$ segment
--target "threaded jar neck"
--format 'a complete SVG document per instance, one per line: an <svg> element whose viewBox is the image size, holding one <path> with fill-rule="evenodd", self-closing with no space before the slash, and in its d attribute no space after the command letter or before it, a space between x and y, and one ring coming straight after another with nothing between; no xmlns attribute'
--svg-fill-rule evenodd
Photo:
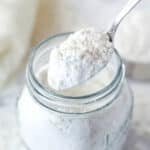
<svg viewBox="0 0 150 150"><path fill-rule="evenodd" d="M93 112L97 110L101 109L107 106L112 103L115 99L115 98L119 93L120 89L121 89L125 74L125 68L123 64L122 63L121 59L116 50L115 49L110 64L111 62L114 66L114 70L113 77L109 83L103 88L93 93L88 94L80 96L67 96L53 90L48 89L42 84L41 83L37 77L36 73L37 73L39 68L48 63L49 56L51 49L65 40L71 33L63 33L65 34L60 34L49 38L42 42L36 47L33 50L27 69L26 76L27 82L27 86L29 90L30 93L39 104L43 106L56 112L62 113L73 114L83 114Z"/></svg>

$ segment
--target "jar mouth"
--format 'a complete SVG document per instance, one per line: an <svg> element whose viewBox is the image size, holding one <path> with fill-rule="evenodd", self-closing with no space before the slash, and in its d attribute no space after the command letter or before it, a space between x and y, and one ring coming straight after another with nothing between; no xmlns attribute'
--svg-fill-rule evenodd
<svg viewBox="0 0 150 150"><path fill-rule="evenodd" d="M123 67L121 58L115 48L114 51L115 54L119 65L118 66L117 71L114 78L113 79L108 85L100 90L93 93L81 96L68 96L61 94L58 93L53 90L50 90L48 89L43 85L39 82L34 72L34 62L35 58L43 45L46 43L48 43L52 40L59 37L67 36L73 33L74 32L66 32L68 33L63 33L52 36L43 41L37 46L34 48L33 49L30 59L30 61L27 67L27 85L30 84L37 93L43 96L47 99L52 99L52 97L56 100L65 102L66 100L68 103L68 100L77 102L77 101L82 99L82 102L90 103L92 100L93 102L92 98L99 97L99 99L101 99L105 97L114 91L116 87L120 84L121 84L121 80L124 78L125 70L123 72ZM90 98L90 102L89 100Z"/></svg>

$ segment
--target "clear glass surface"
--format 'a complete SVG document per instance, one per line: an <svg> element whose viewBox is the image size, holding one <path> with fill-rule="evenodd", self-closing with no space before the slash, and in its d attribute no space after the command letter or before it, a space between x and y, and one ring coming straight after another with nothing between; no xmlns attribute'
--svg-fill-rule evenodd
<svg viewBox="0 0 150 150"><path fill-rule="evenodd" d="M125 72L125 68L121 61L119 56L116 51L111 61L114 65L114 71L110 80L106 86L99 90L92 93L88 93L87 95L78 96L64 95L55 91L48 89L44 84L44 83L38 80L37 72L41 66L47 64L49 52L51 48L57 45L65 39L70 33L66 33L52 37L43 42L33 50L33 54L29 63L27 71L27 83L24 88L18 104L18 112L20 127L21 134L22 138L28 147L32 150L42 150L40 149L49 150L49 149L58 150L62 149L69 150L107 150L120 150L126 138L128 129L129 129L131 117L132 117L133 101L132 95L124 76ZM109 65L105 68L108 69Z"/></svg>

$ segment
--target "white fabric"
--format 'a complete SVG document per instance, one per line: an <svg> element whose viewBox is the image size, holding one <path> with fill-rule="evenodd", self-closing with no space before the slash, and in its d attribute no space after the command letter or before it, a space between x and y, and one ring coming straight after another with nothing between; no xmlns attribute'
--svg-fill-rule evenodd
<svg viewBox="0 0 150 150"><path fill-rule="evenodd" d="M21 63L27 51L28 46L30 39L34 22L36 11L38 4L38 0L0 0L0 89L4 83L8 80L16 70Z"/></svg>

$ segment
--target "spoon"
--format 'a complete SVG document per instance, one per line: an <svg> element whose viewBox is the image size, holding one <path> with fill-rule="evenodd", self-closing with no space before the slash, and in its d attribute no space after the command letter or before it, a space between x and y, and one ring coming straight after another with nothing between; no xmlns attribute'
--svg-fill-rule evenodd
<svg viewBox="0 0 150 150"><path fill-rule="evenodd" d="M111 42L115 41L114 40L115 34L118 28L118 27L123 19L130 13L141 0L129 0L122 10L121 11L117 16L114 21L111 27L107 33L109 37Z"/></svg>
<svg viewBox="0 0 150 150"><path fill-rule="evenodd" d="M53 50L50 55L48 71L48 82L49 86L56 90L64 90L69 88L73 88L80 84L81 84L88 80L94 76L104 68L108 63L110 59L111 55L113 51L113 43L115 34L119 25L124 18L141 0L129 0L127 4L122 10L116 18L110 29L107 33L98 33L94 30L88 29L81 30L75 33L71 36L63 43L58 47ZM94 42L90 42L93 41L93 36L94 38ZM82 42L85 41L87 42Z"/></svg>

